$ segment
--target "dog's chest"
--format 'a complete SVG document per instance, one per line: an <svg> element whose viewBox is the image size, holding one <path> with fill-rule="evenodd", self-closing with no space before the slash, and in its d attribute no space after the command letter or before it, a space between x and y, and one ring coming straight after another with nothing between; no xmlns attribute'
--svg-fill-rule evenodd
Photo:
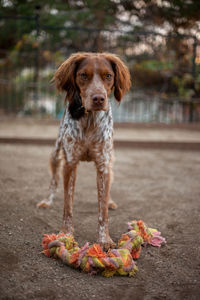
<svg viewBox="0 0 200 300"><path fill-rule="evenodd" d="M63 126L61 126L62 138L63 147L66 155L67 161L73 162L80 160L85 160L90 161L95 159L102 155L110 157L110 153L112 150L113 126L112 114L111 113L111 107L108 111L104 111L93 113L91 112L86 115L80 120L73 120L67 110L63 122Z"/></svg>

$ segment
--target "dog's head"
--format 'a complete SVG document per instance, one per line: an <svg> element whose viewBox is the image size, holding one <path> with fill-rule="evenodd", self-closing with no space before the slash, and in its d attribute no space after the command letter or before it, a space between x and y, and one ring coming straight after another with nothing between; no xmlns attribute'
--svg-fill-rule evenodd
<svg viewBox="0 0 200 300"><path fill-rule="evenodd" d="M76 107L78 102L80 102L85 111L93 111L108 110L108 97L113 89L115 98L119 103L127 90L129 90L131 82L130 81L130 74L127 67L125 65L117 56L109 53L78 53L70 56L58 69L55 74L54 78L58 90L65 91L68 93L66 98L70 103L70 108Z"/></svg>

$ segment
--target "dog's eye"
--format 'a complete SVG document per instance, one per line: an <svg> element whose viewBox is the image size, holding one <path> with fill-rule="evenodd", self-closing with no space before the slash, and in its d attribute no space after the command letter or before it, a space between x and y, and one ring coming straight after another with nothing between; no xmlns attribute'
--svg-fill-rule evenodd
<svg viewBox="0 0 200 300"><path fill-rule="evenodd" d="M80 76L82 80L88 80L88 77L86 73L81 73Z"/></svg>
<svg viewBox="0 0 200 300"><path fill-rule="evenodd" d="M105 77L107 80L111 80L112 79L112 75L108 73L106 75L105 73Z"/></svg>

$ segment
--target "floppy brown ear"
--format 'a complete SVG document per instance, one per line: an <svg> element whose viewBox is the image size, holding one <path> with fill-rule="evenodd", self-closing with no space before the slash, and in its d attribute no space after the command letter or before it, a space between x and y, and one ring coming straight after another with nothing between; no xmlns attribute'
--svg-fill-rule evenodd
<svg viewBox="0 0 200 300"><path fill-rule="evenodd" d="M120 102L123 97L128 90L130 89L131 83L129 70L119 57L113 54L105 53L103 53L104 57L108 60L109 60L112 66L113 70L115 74L114 89L114 95L116 99L116 100Z"/></svg>
<svg viewBox="0 0 200 300"><path fill-rule="evenodd" d="M87 57L87 53L77 53L72 55L67 59L67 60L63 62L57 70L54 76L52 81L56 81L56 88L60 91L66 91L68 96L65 98L71 102L77 89L75 81L76 72L79 65L83 59Z"/></svg>

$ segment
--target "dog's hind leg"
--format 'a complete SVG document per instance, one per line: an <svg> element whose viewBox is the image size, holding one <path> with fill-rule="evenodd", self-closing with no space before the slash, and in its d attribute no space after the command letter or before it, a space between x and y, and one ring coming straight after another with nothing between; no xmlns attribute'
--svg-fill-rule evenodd
<svg viewBox="0 0 200 300"><path fill-rule="evenodd" d="M118 205L112 200L111 196L109 197L108 208L112 210L113 210L117 209Z"/></svg>
<svg viewBox="0 0 200 300"><path fill-rule="evenodd" d="M59 138L57 139L55 147L50 157L50 168L52 177L51 178L49 189L49 194L47 198L41 201L37 204L37 207L42 207L46 208L50 207L53 203L55 196L55 195L59 180L59 168L61 160L60 155L61 144L61 140Z"/></svg>
<svg viewBox="0 0 200 300"><path fill-rule="evenodd" d="M61 120L60 125L58 138L57 138L53 152L51 154L49 164L50 162L51 178L49 189L49 194L47 198L41 201L37 204L37 207L41 207L48 208L52 205L55 197L55 193L58 185L59 177L59 167L61 162L60 151L62 146L62 142L65 126L65 117L67 108L66 108Z"/></svg>

